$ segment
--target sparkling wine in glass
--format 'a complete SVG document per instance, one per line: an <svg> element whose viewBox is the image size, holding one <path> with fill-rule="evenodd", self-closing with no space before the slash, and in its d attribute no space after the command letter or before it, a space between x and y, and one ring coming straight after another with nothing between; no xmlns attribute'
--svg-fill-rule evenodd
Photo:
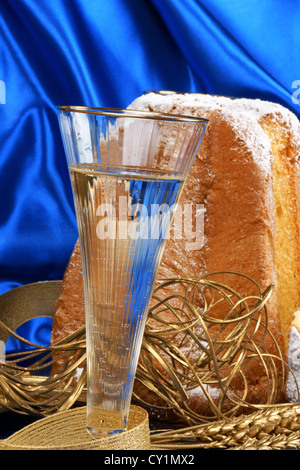
<svg viewBox="0 0 300 470"><path fill-rule="evenodd" d="M121 432L126 429L134 379L139 356L148 309L157 271L174 212L185 181L206 128L208 121L200 118L162 114L141 111L62 106L58 110L59 122L71 178L81 247L85 303L87 362L87 429L94 438Z"/></svg>

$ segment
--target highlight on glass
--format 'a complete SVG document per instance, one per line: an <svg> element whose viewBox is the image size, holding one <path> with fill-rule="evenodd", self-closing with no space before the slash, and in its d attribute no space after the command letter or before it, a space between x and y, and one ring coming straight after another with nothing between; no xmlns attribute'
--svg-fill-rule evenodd
<svg viewBox="0 0 300 470"><path fill-rule="evenodd" d="M62 106L57 109L60 128L72 184L82 257L85 303L87 363L87 430L95 438L121 432L126 430L134 380L150 301L157 271L174 212L184 184L208 123L206 119L130 110Z"/></svg>

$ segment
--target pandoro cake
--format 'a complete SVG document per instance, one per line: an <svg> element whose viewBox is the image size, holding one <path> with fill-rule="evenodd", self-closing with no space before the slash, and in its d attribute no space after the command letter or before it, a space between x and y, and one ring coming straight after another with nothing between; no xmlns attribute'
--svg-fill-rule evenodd
<svg viewBox="0 0 300 470"><path fill-rule="evenodd" d="M289 335L294 313L300 306L299 221L299 122L293 113L279 105L259 100L237 99L197 94L173 94L147 93L134 101L129 107L135 109L178 114L195 115L210 119L208 127L184 188L180 201L180 207L201 208L203 215L203 234L197 233L198 227L195 215L189 232L176 239L171 228L156 280L168 278L197 278L205 274L220 271L239 272L254 279L263 290L273 283L275 289L268 303L268 327L286 359L289 343ZM84 300L79 241L77 242L65 273L60 294L57 301L54 316L51 342L55 343L80 327L84 322ZM250 403L265 403L268 395L268 380L264 369L254 360L248 363L245 369L248 389L246 400ZM209 409L205 395L199 388L189 391L190 401L189 406L199 414L209 414ZM149 404L162 405L161 400L142 384L136 381L133 391ZM234 287L238 292L252 295L240 277ZM266 338L263 347L268 354L276 354L273 342ZM244 384L236 382L234 390L244 392Z"/></svg>
<svg viewBox="0 0 300 470"><path fill-rule="evenodd" d="M225 254L225 259L211 259L213 264L207 265L207 272L212 272L220 267L233 269L240 266L240 271L253 276L263 287L267 279L265 269L271 268L271 277L276 284L281 328L286 352L288 347L289 333L294 313L298 309L300 302L300 283L299 220L300 214L299 205L300 175L299 170L300 134L300 124L295 115L281 105L260 100L239 99L197 94L182 94L163 95L150 93L135 99L130 108L188 114L197 114L210 119L209 128L205 138L205 145L200 152L200 160L208 162L208 153L219 159L210 165L210 171L214 181L207 197L216 197L216 183L222 184L223 197L219 219L214 221L216 235L208 233L210 220L209 203L206 201L207 217L205 224L205 232L207 236L207 247L211 240L217 240L216 244L224 252L225 242L222 235L229 233L230 246L236 256L236 265L232 264L229 253ZM215 175L220 162L228 167L227 182ZM228 126L235 134L235 140L231 142L228 150ZM223 229L234 213L235 218L231 228ZM256 231L260 224L265 227L265 237L260 231ZM236 157L238 164L233 166L232 154ZM191 181L197 165L197 161L191 172ZM257 278L254 270L258 270L263 274ZM234 230L238 237L231 236ZM210 204L216 208L215 200ZM218 236L222 238L224 242L219 242ZM219 128L224 129L223 136ZM252 228L256 233L252 237ZM250 165L256 167L254 172ZM260 213L263 218L256 217ZM272 250L268 244L273 244Z"/></svg>

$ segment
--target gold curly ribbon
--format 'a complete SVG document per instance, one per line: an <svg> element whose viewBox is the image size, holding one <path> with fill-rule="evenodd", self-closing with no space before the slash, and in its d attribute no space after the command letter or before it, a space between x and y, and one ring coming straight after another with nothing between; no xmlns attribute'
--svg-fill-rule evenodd
<svg viewBox="0 0 300 470"><path fill-rule="evenodd" d="M153 304L149 312L136 379L157 396L163 404L156 407L159 414L170 415L171 411L191 425L235 415L241 409L250 408L254 409L258 406L247 402L249 384L246 369L249 362L256 361L267 381L267 393L264 404L272 404L277 403L284 389L287 368L278 345L268 326L267 303L273 291L273 286L269 286L263 293L259 287L252 279L239 273L219 272L207 275L195 280L187 279L171 279L161 283L153 293ZM217 278L227 276L233 285L239 276L248 281L250 294L244 297L228 284L221 283ZM206 400L209 410L205 415L194 411L190 404L189 395L196 391L200 401ZM139 401L154 411L155 406L149 404L141 397L134 395ZM237 377L242 383L242 392L238 394L235 387ZM269 350L265 350L265 342L268 337ZM217 391L218 399L213 396ZM221 319L219 313L220 309L222 313Z"/></svg>
<svg viewBox="0 0 300 470"><path fill-rule="evenodd" d="M29 413L41 417L69 409L83 395L86 384L86 370L84 366L80 379L75 382L74 378L78 367L85 363L86 356L85 343L85 327L81 328L53 346L47 347L41 346L17 335L14 330L27 321L38 316L53 317L55 303L61 287L61 281L46 281L18 287L0 296L0 340L4 342L11 336L22 342L29 349L6 356L5 362L0 363L0 408L7 409L23 413ZM51 375L44 373L58 361L62 359L63 363L57 374Z"/></svg>
<svg viewBox="0 0 300 470"><path fill-rule="evenodd" d="M262 291L253 280L239 273L222 273L209 274L198 279L170 279L161 282L154 291L135 380L158 397L159 403L154 406L136 393L134 397L151 414L153 410L174 415L166 430L151 432L151 445L155 448L244 448L300 448L300 404L278 404L285 381L288 367L285 363L278 345L269 331L267 305L273 290L273 285ZM75 405L84 405L86 389L85 352L85 328L81 328L55 345L41 347L17 336L14 331L25 320L33 317L53 314L55 303L62 281L47 281L18 288L0 296L0 340L6 341L9 336L15 337L33 348L5 358L5 362L0 364L0 407L22 413L29 413L42 417L49 417L57 414L61 417ZM266 375L268 392L265 403L254 405L247 402L248 386L247 377L243 370L244 365L254 359L259 362ZM209 416L197 412L189 405L189 395L196 388L200 388L210 407ZM243 295L229 285L235 285L240 278L249 282L249 292ZM237 393L234 384L236 375L242 378L243 388L242 393ZM210 387L218 386L220 391L217 401L209 392ZM264 342L267 336L274 346L272 352L265 351ZM50 375L43 374L46 368L52 368L60 362L59 367ZM224 283L224 275L232 279L229 283ZM221 308L223 312L221 318L215 313ZM78 381L77 377L78 368L83 369ZM224 411L224 403L231 405ZM31 364L24 367L24 361Z"/></svg>

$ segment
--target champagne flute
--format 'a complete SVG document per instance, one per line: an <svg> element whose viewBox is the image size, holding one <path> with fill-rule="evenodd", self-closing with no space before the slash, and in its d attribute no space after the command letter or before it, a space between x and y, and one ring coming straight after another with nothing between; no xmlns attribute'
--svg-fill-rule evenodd
<svg viewBox="0 0 300 470"><path fill-rule="evenodd" d="M126 430L134 380L149 305L157 271L172 218L185 181L209 121L201 118L131 110L61 106L58 110L60 128L71 178L81 247L85 305L87 363L87 430L95 438L116 434Z"/></svg>

